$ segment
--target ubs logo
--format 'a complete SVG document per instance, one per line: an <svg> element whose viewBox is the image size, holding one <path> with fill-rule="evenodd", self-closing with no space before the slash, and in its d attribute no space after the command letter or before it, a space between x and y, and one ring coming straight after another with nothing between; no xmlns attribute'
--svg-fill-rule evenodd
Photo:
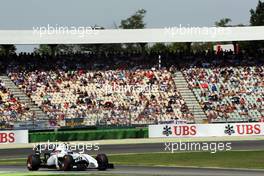
<svg viewBox="0 0 264 176"><path fill-rule="evenodd" d="M170 136L172 133L171 126L170 128L167 124L163 129L163 135Z"/></svg>

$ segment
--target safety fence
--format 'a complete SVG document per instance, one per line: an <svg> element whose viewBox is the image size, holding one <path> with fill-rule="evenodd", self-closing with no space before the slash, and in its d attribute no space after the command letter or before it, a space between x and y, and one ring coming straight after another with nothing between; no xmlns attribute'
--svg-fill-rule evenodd
<svg viewBox="0 0 264 176"><path fill-rule="evenodd" d="M76 131L70 131L40 132L30 132L29 135L29 142L33 143L34 142L44 142L51 141L49 142L64 141L84 141L95 140L112 139L116 139L137 138L147 138L148 136L148 129L146 128L135 128L133 129L116 129L96 130L88 130L82 131L84 130Z"/></svg>

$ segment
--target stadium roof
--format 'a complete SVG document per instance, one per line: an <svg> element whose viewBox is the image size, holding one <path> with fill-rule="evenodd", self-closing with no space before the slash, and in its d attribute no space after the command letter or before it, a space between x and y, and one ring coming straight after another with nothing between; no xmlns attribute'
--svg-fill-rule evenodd
<svg viewBox="0 0 264 176"><path fill-rule="evenodd" d="M222 28L210 27L195 27L191 28L177 27L157 29L113 29L97 30L90 28L77 28L73 29L63 28L48 28L44 27L31 30L0 30L0 44L81 44L104 43L141 43L164 42L205 42L228 41L237 41L260 40L264 40L264 26L260 26L258 27L226 27Z"/></svg>

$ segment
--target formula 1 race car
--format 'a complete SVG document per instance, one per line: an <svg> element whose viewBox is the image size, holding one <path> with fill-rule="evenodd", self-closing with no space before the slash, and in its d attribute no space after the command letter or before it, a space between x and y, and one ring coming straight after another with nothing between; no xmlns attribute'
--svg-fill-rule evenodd
<svg viewBox="0 0 264 176"><path fill-rule="evenodd" d="M36 171L40 168L57 168L58 170L67 171L74 170L83 171L87 169L92 169L105 170L114 168L114 165L109 163L108 160L107 156L104 154L98 154L95 158L87 154L77 153L70 150L68 150L67 145L63 144L59 144L53 151L49 152L47 151L43 152L39 151L37 146L34 150L34 154L29 155L27 161L27 166L28 170L32 171Z"/></svg>

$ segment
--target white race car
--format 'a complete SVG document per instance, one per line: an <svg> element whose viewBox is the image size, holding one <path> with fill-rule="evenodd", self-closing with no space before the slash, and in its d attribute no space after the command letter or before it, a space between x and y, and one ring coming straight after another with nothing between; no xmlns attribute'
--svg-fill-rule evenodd
<svg viewBox="0 0 264 176"><path fill-rule="evenodd" d="M67 171L74 170L79 170L94 169L103 170L110 169L114 168L113 164L109 164L107 156L104 154L98 154L95 158L87 154L77 153L70 150L68 150L67 145L63 144L59 144L53 151L49 152L48 151L44 152L43 153L38 150L38 147L35 148L35 153L28 156L27 162L27 166L28 170L32 171L36 171L40 168L56 168L59 170Z"/></svg>

